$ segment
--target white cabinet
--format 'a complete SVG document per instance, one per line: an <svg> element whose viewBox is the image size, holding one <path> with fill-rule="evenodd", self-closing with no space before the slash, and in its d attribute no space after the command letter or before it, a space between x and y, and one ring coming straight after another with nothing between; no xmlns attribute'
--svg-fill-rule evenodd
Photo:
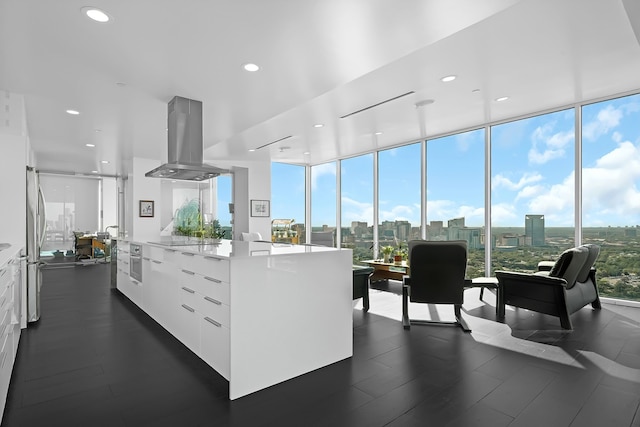
<svg viewBox="0 0 640 427"><path fill-rule="evenodd" d="M258 242L223 241L213 249L143 245L143 256L148 258L143 277L144 285L141 289L141 307L168 331L229 381L229 398L235 399L352 356L352 255L350 250L292 245L284 247ZM135 302L136 295L127 272L120 270L118 287ZM319 274L318 266L330 266Z"/></svg>
<svg viewBox="0 0 640 427"><path fill-rule="evenodd" d="M160 324L228 380L230 367L229 362L230 355L229 344L229 261L214 257L208 257L178 250L147 246L143 247L143 256L148 257L149 273L143 275L143 303L142 308Z"/></svg>
<svg viewBox="0 0 640 427"><path fill-rule="evenodd" d="M117 289L119 290L133 302L140 307L142 307L142 283L129 276L129 265L128 260L126 263L119 260L117 270Z"/></svg>
<svg viewBox="0 0 640 427"><path fill-rule="evenodd" d="M224 326L218 322L205 315L200 317L200 352L199 356L208 364L212 367L226 379L229 380L230 374L230 353L229 348L230 332L229 328Z"/></svg>
<svg viewBox="0 0 640 427"><path fill-rule="evenodd" d="M0 262L0 406L0 420L2 415L6 401L10 380L20 337L20 325L22 301L22 277L23 273L20 251L9 248L2 252L9 257Z"/></svg>

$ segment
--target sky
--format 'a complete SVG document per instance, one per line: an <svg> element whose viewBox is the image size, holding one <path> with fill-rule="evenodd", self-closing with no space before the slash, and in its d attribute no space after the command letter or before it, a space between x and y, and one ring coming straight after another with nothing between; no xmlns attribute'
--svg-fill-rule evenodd
<svg viewBox="0 0 640 427"><path fill-rule="evenodd" d="M493 227L524 227L525 214L545 214L545 226L574 227L575 155L575 110L569 109L494 126L491 132L491 209ZM582 134L583 226L640 226L640 94L583 106ZM464 133L427 141L427 221L445 221L464 216L467 226L482 226L484 221L484 128ZM415 227L420 225L420 143L379 152L379 220L409 220ZM341 164L342 193L341 198L343 227L354 221L373 222L373 154L343 160ZM293 218L304 223L304 167L272 163L272 218ZM336 162L312 166L312 226L335 225L336 197Z"/></svg>

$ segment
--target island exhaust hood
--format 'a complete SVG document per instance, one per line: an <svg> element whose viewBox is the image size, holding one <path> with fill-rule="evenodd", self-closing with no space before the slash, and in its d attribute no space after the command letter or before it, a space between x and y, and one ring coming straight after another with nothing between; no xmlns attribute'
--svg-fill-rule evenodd
<svg viewBox="0 0 640 427"><path fill-rule="evenodd" d="M145 176L158 178L200 181L206 180L230 171L203 163L203 138L202 115L202 102L176 96L168 103L168 162L146 173Z"/></svg>

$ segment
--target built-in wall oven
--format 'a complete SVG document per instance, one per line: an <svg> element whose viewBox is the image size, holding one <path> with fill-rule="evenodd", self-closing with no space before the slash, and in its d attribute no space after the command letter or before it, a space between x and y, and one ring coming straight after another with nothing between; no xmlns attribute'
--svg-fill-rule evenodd
<svg viewBox="0 0 640 427"><path fill-rule="evenodd" d="M130 277L142 283L142 246L139 244L130 243Z"/></svg>

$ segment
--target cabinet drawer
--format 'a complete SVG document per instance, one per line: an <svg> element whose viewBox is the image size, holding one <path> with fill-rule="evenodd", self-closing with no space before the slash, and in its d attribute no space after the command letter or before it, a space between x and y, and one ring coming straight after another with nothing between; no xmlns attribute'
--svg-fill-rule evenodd
<svg viewBox="0 0 640 427"><path fill-rule="evenodd" d="M196 294L197 298L195 302L195 308L203 317L207 317L228 328L230 327L229 318L230 320L230 313L229 306L216 299L204 295Z"/></svg>
<svg viewBox="0 0 640 427"><path fill-rule="evenodd" d="M153 260L162 261L164 260L164 249L162 248L151 246L147 246L145 245L143 249L143 256L148 257Z"/></svg>
<svg viewBox="0 0 640 427"><path fill-rule="evenodd" d="M190 282L190 286L194 287L199 294L210 297L225 304L230 305L230 291L229 284L223 281L207 276L203 276L198 274L194 274Z"/></svg>
<svg viewBox="0 0 640 427"><path fill-rule="evenodd" d="M186 252L181 254L181 261L180 265L184 268L193 272L225 282L229 282L229 261L223 259L207 256L198 255L192 254L190 255Z"/></svg>
<svg viewBox="0 0 640 427"><path fill-rule="evenodd" d="M226 379L229 380L230 372L230 333L229 329L221 325L217 325L213 323L205 317L201 317L200 322L200 357L208 364Z"/></svg>
<svg viewBox="0 0 640 427"><path fill-rule="evenodd" d="M187 285L180 285L178 289L179 294L179 298L180 304L185 304L188 306L197 310L197 301L199 298L195 290Z"/></svg>
<svg viewBox="0 0 640 427"><path fill-rule="evenodd" d="M166 262L171 263L178 265L180 265L181 255L181 254L178 250L166 248L161 248L162 252L162 260Z"/></svg>

